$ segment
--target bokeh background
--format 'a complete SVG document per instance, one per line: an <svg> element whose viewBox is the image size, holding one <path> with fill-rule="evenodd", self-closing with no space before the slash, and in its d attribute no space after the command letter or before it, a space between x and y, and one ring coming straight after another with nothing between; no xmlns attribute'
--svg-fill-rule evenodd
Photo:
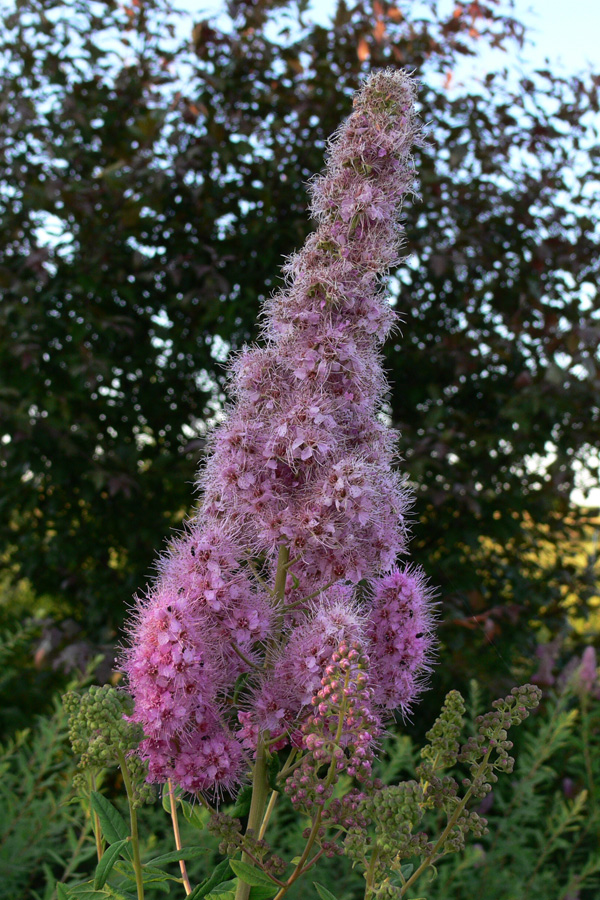
<svg viewBox="0 0 600 900"><path fill-rule="evenodd" d="M14 760L14 740L42 714L51 722L57 697L74 678L117 679L112 667L129 601L151 578L154 556L194 508L193 482L209 430L226 405L226 361L241 345L257 338L259 303L277 287L281 262L308 234L306 182L322 165L326 138L349 112L352 92L371 68L395 64L415 72L429 143L414 152L421 193L405 209L407 260L390 279L391 301L404 318L401 332L385 349L391 388L385 416L400 432L401 465L415 488L412 555L440 588L439 662L429 691L413 720L397 728L419 740L448 688L478 683L485 698L532 677L550 691L598 638L600 371L599 229L600 175L598 30L600 15L589 2L466 2L229 0L205 5L186 0L178 12L163 0L3 0L0 42L0 615L0 729ZM44 879L33 865L29 886Z"/></svg>

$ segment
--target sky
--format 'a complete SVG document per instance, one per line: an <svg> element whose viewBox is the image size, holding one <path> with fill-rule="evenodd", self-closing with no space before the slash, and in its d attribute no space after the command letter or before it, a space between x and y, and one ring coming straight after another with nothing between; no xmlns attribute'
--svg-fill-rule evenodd
<svg viewBox="0 0 600 900"><path fill-rule="evenodd" d="M531 26L535 46L528 51L528 56L537 63L543 62L545 55L556 62L561 61L567 70L574 71L589 63L597 70L600 69L600 2L592 0L517 0L516 5L517 14L524 13L523 20Z"/></svg>

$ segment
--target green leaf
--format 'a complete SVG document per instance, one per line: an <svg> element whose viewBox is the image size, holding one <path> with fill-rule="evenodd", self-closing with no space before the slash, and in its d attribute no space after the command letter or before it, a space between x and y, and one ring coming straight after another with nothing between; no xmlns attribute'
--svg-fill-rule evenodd
<svg viewBox="0 0 600 900"><path fill-rule="evenodd" d="M56 887L56 891L58 900L70 900L70 895L66 887L61 883L57 883Z"/></svg>
<svg viewBox="0 0 600 900"><path fill-rule="evenodd" d="M250 891L249 900L270 900L270 898L274 897L279 888L276 884L271 883L270 886L263 885L253 886Z"/></svg>
<svg viewBox="0 0 600 900"><path fill-rule="evenodd" d="M149 866L144 864L143 869L144 881L153 881L157 882L172 881L180 882L181 881L180 877L175 876L161 869Z"/></svg>
<svg viewBox="0 0 600 900"><path fill-rule="evenodd" d="M230 871L230 861L227 859L217 865L211 876L195 888L186 900L200 900L208 895L215 886L220 884Z"/></svg>
<svg viewBox="0 0 600 900"><path fill-rule="evenodd" d="M151 865L161 865L182 860L186 860L195 859L209 852L208 848L195 846L169 852L151 859L143 865L153 866Z"/></svg>
<svg viewBox="0 0 600 900"><path fill-rule="evenodd" d="M203 829L210 814L203 806L197 805L193 805L183 799L181 789L175 787L174 792L175 802L179 804L184 817L189 824L198 829ZM165 785L162 794L162 805L166 812L171 816L171 797L167 785Z"/></svg>
<svg viewBox="0 0 600 900"><path fill-rule="evenodd" d="M336 900L333 894L326 888L320 884L314 881L314 885L321 900Z"/></svg>
<svg viewBox="0 0 600 900"><path fill-rule="evenodd" d="M425 878L427 883L431 883L437 878L438 874L438 870L436 866L431 863L425 873Z"/></svg>
<svg viewBox="0 0 600 900"><path fill-rule="evenodd" d="M137 895L130 892L121 887L115 887L111 885L107 885L107 889L110 897L114 897L118 900L138 900Z"/></svg>
<svg viewBox="0 0 600 900"><path fill-rule="evenodd" d="M234 873L245 883L251 885L265 885L272 886L273 882L264 872L246 863L239 860L230 860L229 864Z"/></svg>
<svg viewBox="0 0 600 900"><path fill-rule="evenodd" d="M165 893L170 893L170 887L169 880L173 879L152 877L148 878L144 875L143 882L145 887L150 887L151 885L153 889L161 891Z"/></svg>
<svg viewBox="0 0 600 900"><path fill-rule="evenodd" d="M123 848L129 843L128 840L121 840L111 844L105 851L97 865L94 876L94 888L99 889L104 886L115 864L118 859Z"/></svg>
<svg viewBox="0 0 600 900"><path fill-rule="evenodd" d="M92 807L97 814L99 818L103 834L110 844L119 841L125 840L129 838L129 829L124 819L118 810L100 793L92 791L90 797Z"/></svg>
<svg viewBox="0 0 600 900"><path fill-rule="evenodd" d="M164 784L162 792L162 805L165 811L171 816L171 797L169 791L168 785ZM179 800L181 800L181 789L174 787L174 796L175 804Z"/></svg>
<svg viewBox="0 0 600 900"><path fill-rule="evenodd" d="M236 804L229 813L233 818L239 818L245 816L249 813L252 793L252 785L245 785L238 795Z"/></svg>
<svg viewBox="0 0 600 900"><path fill-rule="evenodd" d="M237 880L229 880L217 885L212 889L210 893L206 895L206 900L235 900L235 896L237 887Z"/></svg>
<svg viewBox="0 0 600 900"><path fill-rule="evenodd" d="M186 821L193 827L200 830L203 830L210 815L209 811L205 807L198 805L193 805L184 800L180 799L181 810Z"/></svg>
<svg viewBox="0 0 600 900"><path fill-rule="evenodd" d="M277 782L277 777L281 769L281 761L277 753L275 753L269 757L267 764L267 780L272 790L279 790L279 786Z"/></svg>
<svg viewBox="0 0 600 900"><path fill-rule="evenodd" d="M401 876L404 881L408 879L411 875L414 869L414 864L406 864L401 866L400 873Z"/></svg>
<svg viewBox="0 0 600 900"><path fill-rule="evenodd" d="M68 896L70 900L102 900L108 896L105 890L96 890L93 883L91 881L72 887L70 887Z"/></svg>

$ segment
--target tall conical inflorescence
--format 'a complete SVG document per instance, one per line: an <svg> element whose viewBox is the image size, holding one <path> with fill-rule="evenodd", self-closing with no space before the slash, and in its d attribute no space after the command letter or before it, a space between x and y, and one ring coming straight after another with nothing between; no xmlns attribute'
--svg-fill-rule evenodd
<svg viewBox="0 0 600 900"><path fill-rule="evenodd" d="M384 710L408 709L420 689L433 644L431 594L419 569L396 569L397 558L407 550L405 514L409 502L403 480L393 467L395 436L381 416L387 386L378 352L396 317L381 287L381 277L400 260L401 229L397 221L404 196L412 190L414 175L409 152L418 134L412 82L403 72L388 70L371 75L354 99L354 111L330 142L325 173L314 180L311 191L316 230L285 266L286 286L266 303L263 313L263 346L246 349L231 364L232 406L212 437L211 454L198 479L203 499L198 513L160 562L158 579L137 606L124 663L135 702L135 718L144 728L143 754L148 758L150 780L173 780L186 790L229 789L240 779L261 738L277 749L290 741L302 746L317 695L326 687L334 655L351 646L371 664L360 677L371 685L361 689L372 708L355 719L379 723ZM365 743L364 729L347 743ZM369 729L370 741L379 732L379 724Z"/></svg>

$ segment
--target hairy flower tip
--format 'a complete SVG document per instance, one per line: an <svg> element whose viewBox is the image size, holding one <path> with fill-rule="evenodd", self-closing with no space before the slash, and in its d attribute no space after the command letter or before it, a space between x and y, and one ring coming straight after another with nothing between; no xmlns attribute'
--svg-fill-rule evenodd
<svg viewBox="0 0 600 900"><path fill-rule="evenodd" d="M213 524L203 527L192 525L183 536L174 541L169 551L157 562L163 583L177 592L197 608L205 608L211 612L222 613L239 603L246 595L250 588L249 580L239 566L240 550L227 529L221 524Z"/></svg>
<svg viewBox="0 0 600 900"><path fill-rule="evenodd" d="M389 255L398 244L397 221L403 197L411 190L414 179L410 150L419 131L414 110L414 84L404 73L390 69L371 75L354 98L355 111L343 124L330 141L327 172L314 180L312 187L312 214L330 230L320 234L320 241L332 241L340 253L350 259L360 259L367 269L384 270L392 260Z"/></svg>
<svg viewBox="0 0 600 900"><path fill-rule="evenodd" d="M362 87L354 96L353 103L355 111L378 115L385 122L390 122L389 129L401 127L404 134L405 128L403 123L407 122L414 128L405 146L410 147L414 141L418 130L415 124L414 104L416 97L416 86L414 80L404 71L394 67L389 67L373 73L367 78Z"/></svg>
<svg viewBox="0 0 600 900"><path fill-rule="evenodd" d="M434 596L422 571L418 568L408 568L402 571L397 569L373 582L373 601L369 616L368 638L371 661L371 674L376 705L389 709L400 709L405 715L423 687L425 678L429 671L435 641L434 634Z"/></svg>
<svg viewBox="0 0 600 900"><path fill-rule="evenodd" d="M140 746L140 756L148 762L148 782L165 783L169 778L185 791L192 793L205 792L223 793L232 791L240 783L243 771L244 753L241 743L221 726L213 711L208 711L204 721L178 739L169 739L163 736L145 739Z"/></svg>
<svg viewBox="0 0 600 900"><path fill-rule="evenodd" d="M203 614L194 610L193 606L172 587L159 585L140 606L138 616L131 629L129 647L125 650L122 666L128 677L129 687L135 703L133 719L142 725L146 736L170 738L182 734L192 725L205 716L206 705L212 701L221 686L220 680L221 674L215 632Z"/></svg>
<svg viewBox="0 0 600 900"><path fill-rule="evenodd" d="M313 709L302 728L302 743L306 753L299 768L286 780L285 789L295 807L308 811L315 807L323 807L332 794L333 786L343 772L361 782L370 781L373 759L373 748L380 733L379 717L375 711L368 673L369 660L358 642L350 643L343 641L333 653L321 680L321 686L311 701Z"/></svg>

